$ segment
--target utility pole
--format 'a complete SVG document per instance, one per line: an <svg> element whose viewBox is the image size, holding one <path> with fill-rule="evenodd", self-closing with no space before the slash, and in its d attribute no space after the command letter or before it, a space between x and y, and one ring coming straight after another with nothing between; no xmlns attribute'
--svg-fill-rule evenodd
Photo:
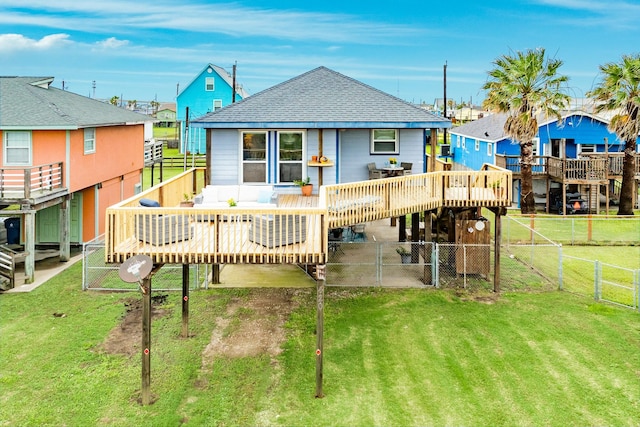
<svg viewBox="0 0 640 427"><path fill-rule="evenodd" d="M447 61L445 61L443 71L444 93L444 108L443 113L445 118L447 118L447 82L446 77L447 77L446 73L447 67ZM447 130L445 127L443 130L443 144L447 144ZM435 156L435 152L431 154Z"/></svg>
<svg viewBox="0 0 640 427"><path fill-rule="evenodd" d="M236 97L236 77L237 61L236 61L233 66L232 79L232 86L233 84L232 91L232 103L235 103Z"/></svg>

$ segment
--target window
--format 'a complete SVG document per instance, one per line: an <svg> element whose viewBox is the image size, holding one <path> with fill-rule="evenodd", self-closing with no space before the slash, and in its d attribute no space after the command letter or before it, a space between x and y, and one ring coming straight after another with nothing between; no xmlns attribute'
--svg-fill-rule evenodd
<svg viewBox="0 0 640 427"><path fill-rule="evenodd" d="M6 131L4 134L4 153L5 165L10 166L29 166L31 163L32 148L31 139L31 132L27 131Z"/></svg>
<svg viewBox="0 0 640 427"><path fill-rule="evenodd" d="M466 149L466 138L462 138L462 149Z"/></svg>
<svg viewBox="0 0 640 427"><path fill-rule="evenodd" d="M299 180L303 178L303 133L298 131L292 132L287 131L278 133L278 157L279 183L291 183L295 180Z"/></svg>
<svg viewBox="0 0 640 427"><path fill-rule="evenodd" d="M213 101L213 111L216 111L222 108L222 100L220 99L216 99L214 100Z"/></svg>
<svg viewBox="0 0 640 427"><path fill-rule="evenodd" d="M205 91L214 91L215 89L215 81L214 77L206 77L205 80Z"/></svg>
<svg viewBox="0 0 640 427"><path fill-rule="evenodd" d="M95 144L95 128L85 128L84 131L84 154L86 154L95 153L96 149Z"/></svg>
<svg viewBox="0 0 640 427"><path fill-rule="evenodd" d="M456 147L459 148L460 148L460 142L462 138L461 136L456 136Z"/></svg>
<svg viewBox="0 0 640 427"><path fill-rule="evenodd" d="M491 143L487 143L487 156L492 156L493 154L493 144Z"/></svg>
<svg viewBox="0 0 640 427"><path fill-rule="evenodd" d="M580 153L582 154L591 153L595 153L596 151L596 145L594 144L581 144L580 147Z"/></svg>
<svg viewBox="0 0 640 427"><path fill-rule="evenodd" d="M398 132L394 129L372 129L371 150L370 148L371 154L399 154L399 149Z"/></svg>
<svg viewBox="0 0 640 427"><path fill-rule="evenodd" d="M266 183L266 140L267 142L266 132L242 132L242 171L243 183Z"/></svg>
<svg viewBox="0 0 640 427"><path fill-rule="evenodd" d="M480 149L480 143L479 139L475 139L475 151L479 151Z"/></svg>

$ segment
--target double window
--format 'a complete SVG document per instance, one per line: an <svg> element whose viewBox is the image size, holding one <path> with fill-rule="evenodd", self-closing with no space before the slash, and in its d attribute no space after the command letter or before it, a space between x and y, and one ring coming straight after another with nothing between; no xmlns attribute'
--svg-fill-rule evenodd
<svg viewBox="0 0 640 427"><path fill-rule="evenodd" d="M5 166L27 166L31 165L32 159L32 150L31 131L4 131L4 150L3 154Z"/></svg>
<svg viewBox="0 0 640 427"><path fill-rule="evenodd" d="M398 131L395 129L372 129L371 144L370 150L371 154L399 154L399 144Z"/></svg>
<svg viewBox="0 0 640 427"><path fill-rule="evenodd" d="M242 133L242 183L263 183L267 181L267 164L276 164L278 177L276 182L283 183L292 183L303 178L304 168L304 131L278 131L274 153L269 151L268 135L266 131L247 131Z"/></svg>

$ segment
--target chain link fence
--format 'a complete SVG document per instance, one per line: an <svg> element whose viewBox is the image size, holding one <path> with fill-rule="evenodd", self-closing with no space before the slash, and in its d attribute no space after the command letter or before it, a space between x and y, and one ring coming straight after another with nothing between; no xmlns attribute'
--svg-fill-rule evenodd
<svg viewBox="0 0 640 427"><path fill-rule="evenodd" d="M326 286L343 287L438 288L462 289L472 292L490 292L494 291L495 257L493 244L463 244L424 242L355 241L331 244L326 270ZM527 229L527 234L533 237L532 242L512 242L508 239L501 246L499 288L504 292L552 290L560 289L592 296L596 299L640 310L640 269L636 270L563 254L563 246L550 240L536 230ZM83 289L126 291L137 290L137 285L123 282L119 276L119 265L105 265L104 242L99 239L84 244ZM182 265L166 265L153 276L154 290L182 290ZM209 266L197 264L190 267L190 289L208 288Z"/></svg>
<svg viewBox="0 0 640 427"><path fill-rule="evenodd" d="M120 279L119 272L120 264L105 264L105 244L102 236L83 245L83 277L82 284L83 290L124 291L138 291L138 284L125 282ZM169 264L164 266L153 275L153 289L159 291L182 290L182 264ZM191 266L189 275L190 289L198 289L202 283L206 286L208 273L207 266L197 264Z"/></svg>
<svg viewBox="0 0 640 427"><path fill-rule="evenodd" d="M640 243L640 217L596 216L524 216L511 213L502 217L503 236L503 242L524 243L546 243L550 241L547 236L553 236L553 243L567 245L634 245Z"/></svg>

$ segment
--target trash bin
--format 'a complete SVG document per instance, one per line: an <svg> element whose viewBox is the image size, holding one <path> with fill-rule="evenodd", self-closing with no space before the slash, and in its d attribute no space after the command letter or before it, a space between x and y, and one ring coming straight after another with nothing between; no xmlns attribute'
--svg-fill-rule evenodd
<svg viewBox="0 0 640 427"><path fill-rule="evenodd" d="M7 244L20 244L20 217L13 217L11 218L7 218L4 222L5 227L7 232Z"/></svg>

